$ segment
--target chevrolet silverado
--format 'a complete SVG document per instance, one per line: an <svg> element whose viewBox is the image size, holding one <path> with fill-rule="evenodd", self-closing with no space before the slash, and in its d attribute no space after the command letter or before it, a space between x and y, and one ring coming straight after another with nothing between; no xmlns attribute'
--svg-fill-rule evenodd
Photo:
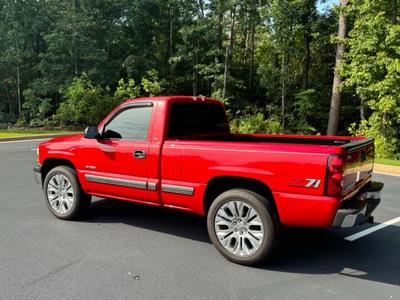
<svg viewBox="0 0 400 300"><path fill-rule="evenodd" d="M283 226L310 227L351 227L373 221L372 213L380 201L380 194L383 184L371 181L374 159L374 144L372 139L361 137L253 134L235 134L231 133L223 104L216 100L203 97L172 96L130 99L117 106L98 126L88 126L83 134L55 138L39 144L37 163L34 168L35 180L42 186L47 207L55 217L68 220L80 217L90 206L91 196L104 197L181 210L206 216L210 239L219 252L228 259L239 264L252 265L268 258L276 250Z"/></svg>

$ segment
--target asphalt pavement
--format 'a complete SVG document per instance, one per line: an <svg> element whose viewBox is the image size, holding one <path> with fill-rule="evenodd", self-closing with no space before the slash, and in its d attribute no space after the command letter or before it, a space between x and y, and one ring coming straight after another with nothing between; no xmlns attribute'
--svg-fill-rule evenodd
<svg viewBox="0 0 400 300"><path fill-rule="evenodd" d="M36 155L35 148L40 141L20 141L16 142L0 142L0 299L325 299L400 299L400 222L391 225L353 241L345 240L348 236L379 224L400 217L400 177L375 174L374 179L385 183L382 201L375 214L375 224L349 229L290 229L286 231L279 255L272 261L257 267L245 267L228 262L214 249L208 237L205 218L172 210L148 207L105 199L94 199L90 215L87 220L76 222L56 220L45 207L43 193L33 180L32 169Z"/></svg>

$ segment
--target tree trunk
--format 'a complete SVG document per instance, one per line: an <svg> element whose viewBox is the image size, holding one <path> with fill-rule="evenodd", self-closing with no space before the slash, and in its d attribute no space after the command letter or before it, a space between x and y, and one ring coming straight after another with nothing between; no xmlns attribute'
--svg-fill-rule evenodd
<svg viewBox="0 0 400 300"><path fill-rule="evenodd" d="M173 53L173 11L171 6L170 10L169 31L169 58L172 57Z"/></svg>
<svg viewBox="0 0 400 300"><path fill-rule="evenodd" d="M196 68L199 62L199 57L198 50L200 46L200 42L201 41L197 40L197 45L193 58L192 78L193 86L193 90L192 92L193 96L197 96L198 92L198 77L197 70Z"/></svg>
<svg viewBox="0 0 400 300"><path fill-rule="evenodd" d="M192 87L192 94L193 96L197 96L197 78L196 73L195 66L193 66L192 73L193 86Z"/></svg>
<svg viewBox="0 0 400 300"><path fill-rule="evenodd" d="M286 95L286 57L285 52L282 56L281 75L282 76L281 83L281 122L282 132L284 131L285 127L285 115Z"/></svg>
<svg viewBox="0 0 400 300"><path fill-rule="evenodd" d="M21 90L20 85L21 87L20 74L20 69L18 64L16 68L17 84L17 95L18 111L18 115L20 118L21 114Z"/></svg>
<svg viewBox="0 0 400 300"><path fill-rule="evenodd" d="M382 113L380 128L380 135L384 140L386 137L386 125L387 113L385 112Z"/></svg>
<svg viewBox="0 0 400 300"><path fill-rule="evenodd" d="M391 5L392 3L392 7L391 22L393 24L397 24L398 22L397 18L398 18L397 12L398 14L398 10L397 6L398 8L397 0L392 0Z"/></svg>
<svg viewBox="0 0 400 300"><path fill-rule="evenodd" d="M310 49L311 37L308 31L304 35L304 55L303 68L303 72L302 89L305 90L308 88L309 75L310 63Z"/></svg>
<svg viewBox="0 0 400 300"><path fill-rule="evenodd" d="M7 85L8 84L4 84L5 88L8 101L9 105L9 113L11 116L12 112L12 103L9 91Z"/></svg>
<svg viewBox="0 0 400 300"><path fill-rule="evenodd" d="M21 89L20 68L20 62L21 58L19 45L16 33L17 31L15 17L15 8L13 5L12 10L12 23L13 27L14 39L16 50L15 56L16 58L16 74L17 94L18 114L19 118L21 115Z"/></svg>
<svg viewBox="0 0 400 300"><path fill-rule="evenodd" d="M219 50L215 57L215 64L218 65L223 61L223 47L222 43L223 33L223 25L224 17L223 10L222 6L220 2L218 2L217 11L218 19L216 42L216 48ZM211 85L210 94L212 94L215 90L219 89L218 83L219 84L218 76L214 76L214 77L213 81Z"/></svg>
<svg viewBox="0 0 400 300"><path fill-rule="evenodd" d="M76 23L72 24L73 29L73 33L71 49L73 74L73 76L77 76L79 75L78 56L78 46L76 40L77 35L78 37L78 33L76 29ZM79 13L78 12L79 6L79 2L78 0L74 0L73 3L73 9L75 14Z"/></svg>
<svg viewBox="0 0 400 300"><path fill-rule="evenodd" d="M362 98L361 97L360 110L360 119L362 120L366 120L365 115L364 99Z"/></svg>
<svg viewBox="0 0 400 300"><path fill-rule="evenodd" d="M234 6L234 7L231 11L231 17L230 36L230 40L228 45L226 48L225 58L224 75L223 89L222 94L222 98L226 98L226 91L229 78L230 67L232 55L232 51L234 44L235 26L236 10L236 6Z"/></svg>
<svg viewBox="0 0 400 300"><path fill-rule="evenodd" d="M254 67L255 43L255 27L256 26L252 25L250 36L250 64L248 81L248 85L249 91L251 91L253 82L252 83Z"/></svg>
<svg viewBox="0 0 400 300"><path fill-rule="evenodd" d="M217 47L220 51L220 52L217 56L217 58L218 62L222 62L223 58L223 29L224 15L223 11L222 6L223 5L219 4L218 22L217 35Z"/></svg>
<svg viewBox="0 0 400 300"><path fill-rule="evenodd" d="M196 53L195 52L193 60L192 77L192 94L193 96L197 96L198 92L198 83L197 72L196 67L198 63L198 55L197 50Z"/></svg>
<svg viewBox="0 0 400 300"><path fill-rule="evenodd" d="M173 56L173 10L172 6L168 6L168 17L169 15L168 22L168 29L165 33L166 43L164 54L164 67L169 69L169 72L172 79L172 73L173 71L172 64L169 63L170 58Z"/></svg>
<svg viewBox="0 0 400 300"><path fill-rule="evenodd" d="M204 13L204 4L203 0L199 0L198 3L199 7L199 11L200 15L199 16L200 18L204 18L205 14Z"/></svg>
<svg viewBox="0 0 400 300"><path fill-rule="evenodd" d="M346 36L347 24L347 18L344 9L348 4L348 0L340 0L340 7L341 9L339 17L338 32L338 40L336 52L336 56L334 76L331 101L330 112L329 117L327 135L335 135L337 134L340 116L341 102L341 94L338 89L342 81L342 77L338 74L338 70L341 64L345 49L344 40Z"/></svg>

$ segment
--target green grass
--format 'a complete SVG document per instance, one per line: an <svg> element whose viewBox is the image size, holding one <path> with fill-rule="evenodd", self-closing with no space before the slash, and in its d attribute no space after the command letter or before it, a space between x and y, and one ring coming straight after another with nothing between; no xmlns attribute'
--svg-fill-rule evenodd
<svg viewBox="0 0 400 300"><path fill-rule="evenodd" d="M381 164L393 166L400 166L400 160L386 159L381 159L377 158L376 160L375 158L375 162L379 164Z"/></svg>
<svg viewBox="0 0 400 300"><path fill-rule="evenodd" d="M66 134L73 133L72 131L58 130L52 130L32 129L1 129L0 132L0 139L3 138L25 137L42 135L57 134Z"/></svg>

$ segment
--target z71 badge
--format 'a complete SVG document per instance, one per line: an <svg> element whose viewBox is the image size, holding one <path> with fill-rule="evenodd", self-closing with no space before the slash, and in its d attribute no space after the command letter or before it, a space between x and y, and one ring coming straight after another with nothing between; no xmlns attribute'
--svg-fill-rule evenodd
<svg viewBox="0 0 400 300"><path fill-rule="evenodd" d="M308 178L291 178L289 182L289 186L303 187L308 188L318 188L321 182L321 180L320 179Z"/></svg>

